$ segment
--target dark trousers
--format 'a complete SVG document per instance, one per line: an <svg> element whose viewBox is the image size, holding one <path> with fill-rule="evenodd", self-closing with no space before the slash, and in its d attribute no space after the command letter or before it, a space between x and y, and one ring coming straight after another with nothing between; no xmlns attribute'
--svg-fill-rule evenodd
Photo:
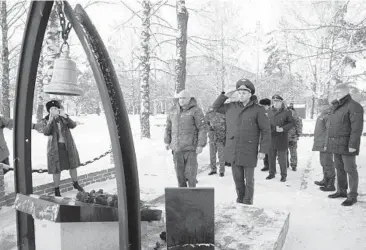
<svg viewBox="0 0 366 250"><path fill-rule="evenodd" d="M358 194L357 192L358 190L358 185L359 179L356 162L356 156L342 155L338 154L334 154L334 161L337 174L337 190L340 192L347 192L349 182L350 191L348 195L348 197L353 198L357 198ZM347 181L347 174L348 176L348 182Z"/></svg>
<svg viewBox="0 0 366 250"><path fill-rule="evenodd" d="M265 154L265 156L263 160L264 167L269 167L269 165L268 154Z"/></svg>
<svg viewBox="0 0 366 250"><path fill-rule="evenodd" d="M232 167L233 181L234 179L237 195L238 201L243 202L248 202L252 204L253 203L254 187L254 172L255 168L253 167L248 167L236 165L235 163L232 163Z"/></svg>
<svg viewBox="0 0 366 250"><path fill-rule="evenodd" d="M275 175L276 173L276 157L278 156L279 165L280 165L281 176L283 176L287 177L287 150L280 151L276 149L270 149L269 152L269 173Z"/></svg>
<svg viewBox="0 0 366 250"><path fill-rule="evenodd" d="M333 154L331 153L324 152L320 152L319 156L320 158L320 163L323 169L323 174L325 179L327 180L335 177L335 170L333 158Z"/></svg>
<svg viewBox="0 0 366 250"><path fill-rule="evenodd" d="M181 152L174 151L173 153L173 157L178 184L179 187L187 187L187 179L188 181L188 186L191 187L196 187L196 181L198 164L197 161L197 155L195 151L179 151Z"/></svg>

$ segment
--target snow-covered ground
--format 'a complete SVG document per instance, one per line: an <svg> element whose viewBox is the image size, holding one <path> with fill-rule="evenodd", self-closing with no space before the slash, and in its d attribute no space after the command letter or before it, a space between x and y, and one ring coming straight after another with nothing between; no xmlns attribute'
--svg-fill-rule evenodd
<svg viewBox="0 0 366 250"><path fill-rule="evenodd" d="M330 249L334 250L355 249L366 249L366 219L365 215L366 203L366 155L361 154L357 159L360 179L359 188L359 202L352 207L344 207L340 205L342 199L331 199L327 198L328 193L321 192L313 182L322 178L322 171L319 164L318 153L311 151L312 142L313 138L305 137L300 139L298 156L299 164L297 172L289 171L287 183L281 183L278 176L274 179L269 181L265 179L267 172L261 172L262 163L260 162L256 170L256 181L254 202L255 206L273 210L285 210L290 212L290 226L284 250L318 250ZM164 187L176 186L176 182L171 153L164 150L163 138L164 126L157 126L165 123L165 117L152 117L152 140L139 139L138 117L130 117L134 135L140 181L141 199L146 200L154 199L164 193ZM109 146L109 137L106 124L101 117L92 116L77 118L85 124L79 126L73 133L75 140L78 145L82 161L95 157L95 154L103 153ZM234 202L236 196L230 167L226 167L226 177L211 176L207 175L208 170L198 176L198 186L207 186L215 188L215 206ZM15 243L15 220L14 211L10 208L4 208L0 213L0 250L11 249ZM33 133L33 167L37 168L45 165L45 141L42 135ZM80 168L80 172L83 173L111 167L108 157L89 166ZM87 190L102 188L106 191L113 192L116 185L114 179L102 183L98 183L88 186ZM34 174L34 185L52 181L47 175ZM207 165L209 160L208 146L199 157L199 163L201 167ZM311 133L314 126L314 121L304 120L304 133ZM7 174L6 179L8 186L7 190L12 192L12 174ZM74 197L76 192L72 191L65 194L70 197ZM361 153L366 151L366 144L362 143ZM7 141L11 144L11 134L6 134ZM67 178L66 172L63 177Z"/></svg>

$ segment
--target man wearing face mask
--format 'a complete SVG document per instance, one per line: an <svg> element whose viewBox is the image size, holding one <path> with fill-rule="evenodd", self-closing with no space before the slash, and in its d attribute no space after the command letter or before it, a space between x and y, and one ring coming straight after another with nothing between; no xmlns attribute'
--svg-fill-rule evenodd
<svg viewBox="0 0 366 250"><path fill-rule="evenodd" d="M280 181L285 183L287 176L287 161L288 139L288 132L294 125L294 123L291 112L285 108L282 97L278 95L273 95L272 100L273 108L271 112L268 113L270 119L272 143L269 152L269 175L265 178L268 180L275 178L276 170L276 158L278 155L279 166L280 164L281 177Z"/></svg>
<svg viewBox="0 0 366 250"><path fill-rule="evenodd" d="M351 206L357 202L358 190L358 185L359 179L356 162L356 155L359 155L360 143L363 129L364 115L364 108L350 96L350 90L348 86L344 84L337 84L334 90L337 99L332 102L332 108L327 123L327 132L325 140L325 151L334 154L334 160L337 176L337 189L336 193L329 195L328 198L338 198L342 197L347 198L342 204L344 206ZM347 196L348 185L349 185L350 191Z"/></svg>
<svg viewBox="0 0 366 250"><path fill-rule="evenodd" d="M265 109L257 103L257 98L254 94L255 88L252 82L247 79L241 79L236 84L236 89L228 92L221 93L212 106L213 110L220 113L225 114L226 120L226 140L224 152L224 157L226 162L231 163L233 178L235 183L237 195L236 203L241 203L249 205L253 205L254 185L254 170L257 164L258 158L263 159L266 153L268 153L270 145L270 127L269 120L265 113ZM238 93L239 102L224 103L227 99L232 97L234 93Z"/></svg>
<svg viewBox="0 0 366 250"><path fill-rule="evenodd" d="M172 149L173 153L173 158L179 187L187 187L187 181L189 187L196 187L196 180L198 164L197 161L197 154L200 154L207 143L207 139L206 124L203 112L197 105L196 101L189 91L183 90L175 97L179 100L172 108L167 116L167 120L164 139L167 150Z"/></svg>

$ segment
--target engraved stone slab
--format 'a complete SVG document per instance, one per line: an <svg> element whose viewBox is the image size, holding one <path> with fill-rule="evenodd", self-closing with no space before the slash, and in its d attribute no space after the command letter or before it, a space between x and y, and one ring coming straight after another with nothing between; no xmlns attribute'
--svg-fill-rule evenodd
<svg viewBox="0 0 366 250"><path fill-rule="evenodd" d="M170 250L186 250L190 249L201 250L215 250L214 243L215 243L214 230L215 220L214 188L165 188L165 195L166 221L167 243L167 248Z"/></svg>

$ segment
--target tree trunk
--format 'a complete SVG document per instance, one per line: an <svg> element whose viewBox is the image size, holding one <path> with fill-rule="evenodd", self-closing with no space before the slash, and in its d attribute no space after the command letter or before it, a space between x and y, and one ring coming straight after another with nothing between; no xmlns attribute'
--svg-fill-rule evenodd
<svg viewBox="0 0 366 250"><path fill-rule="evenodd" d="M176 44L177 54L175 70L176 72L176 82L175 89L176 93L178 93L185 88L186 74L186 63L187 41L187 29L188 19L189 15L185 5L185 0L177 0L176 5L177 18L178 30L178 36L176 39Z"/></svg>
<svg viewBox="0 0 366 250"><path fill-rule="evenodd" d="M141 138L150 138L150 125L149 121L150 111L150 99L149 95L150 95L149 85L150 65L150 49L149 45L150 41L150 21L151 5L150 0L142 0L143 12L142 21L141 42L141 46L140 65L141 69L140 82L140 93L141 97L140 114L140 122Z"/></svg>
<svg viewBox="0 0 366 250"><path fill-rule="evenodd" d="M0 20L2 39L1 59L2 69L2 78L1 76L2 82L1 81L2 90L2 115L5 117L10 118L10 108L9 91L10 79L9 75L10 69L9 52L8 41L8 34L7 11L7 6L6 1L1 1L0 4Z"/></svg>
<svg viewBox="0 0 366 250"><path fill-rule="evenodd" d="M43 117L44 107L44 101L43 82L43 53L41 53L37 72L36 85L36 94L37 92L36 100L37 104L36 116L37 122L40 122L41 121Z"/></svg>
<svg viewBox="0 0 366 250"><path fill-rule="evenodd" d="M43 86L49 84L52 78L54 61L58 58L59 54L60 43L59 28L59 19L57 11L56 6L52 10L49 20L48 27L45 36L45 42L43 51L43 69L42 71L43 75L42 92L36 97L42 96L38 101L42 101L43 106L44 99L49 99L48 95L44 94L43 90ZM37 86L37 90L41 87ZM38 107L41 103L38 102ZM37 112L38 115L38 109Z"/></svg>

